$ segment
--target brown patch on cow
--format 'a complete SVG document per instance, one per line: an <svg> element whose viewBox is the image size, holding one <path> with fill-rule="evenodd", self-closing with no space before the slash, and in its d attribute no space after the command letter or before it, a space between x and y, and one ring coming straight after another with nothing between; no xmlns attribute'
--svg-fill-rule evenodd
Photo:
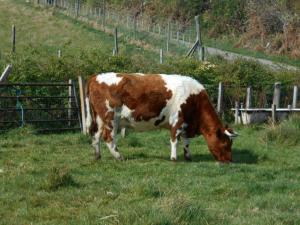
<svg viewBox="0 0 300 225"><path fill-rule="evenodd" d="M129 109L134 110L132 115L135 121L147 121L160 115L162 109L166 106L167 102L172 96L172 92L165 87L165 83L162 78L158 75L151 75L144 76L133 74L118 74L117 76L123 78L117 86L116 89L118 99L121 99L122 103L126 105Z"/></svg>

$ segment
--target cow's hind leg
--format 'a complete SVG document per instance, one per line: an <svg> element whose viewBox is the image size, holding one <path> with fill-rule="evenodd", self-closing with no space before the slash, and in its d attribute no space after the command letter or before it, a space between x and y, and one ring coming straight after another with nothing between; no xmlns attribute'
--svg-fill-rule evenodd
<svg viewBox="0 0 300 225"><path fill-rule="evenodd" d="M184 156L185 160L190 161L191 161L191 156L189 148L189 144L190 142L189 138L185 137L183 137L184 147Z"/></svg>
<svg viewBox="0 0 300 225"><path fill-rule="evenodd" d="M97 160L101 158L100 143L100 138L101 136L103 123L99 116L97 116L96 120L97 126L97 130L93 137L92 145L95 149L95 159Z"/></svg>
<svg viewBox="0 0 300 225"><path fill-rule="evenodd" d="M114 119L109 122L109 124L107 124L104 126L103 133L103 138L112 155L118 160L123 160L123 158L121 154L119 153L116 142L117 142L116 138L117 134L118 124L118 118L117 118L113 116Z"/></svg>

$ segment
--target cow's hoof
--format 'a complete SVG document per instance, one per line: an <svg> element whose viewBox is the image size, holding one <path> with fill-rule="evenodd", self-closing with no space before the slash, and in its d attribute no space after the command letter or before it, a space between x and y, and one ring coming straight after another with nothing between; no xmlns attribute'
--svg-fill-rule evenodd
<svg viewBox="0 0 300 225"><path fill-rule="evenodd" d="M185 160L188 161L192 161L192 159L190 155L184 155Z"/></svg>
<svg viewBox="0 0 300 225"><path fill-rule="evenodd" d="M115 159L119 161L124 161L124 157L120 155L120 156Z"/></svg>
<svg viewBox="0 0 300 225"><path fill-rule="evenodd" d="M95 156L95 160L100 160L101 159L101 155L96 153Z"/></svg>

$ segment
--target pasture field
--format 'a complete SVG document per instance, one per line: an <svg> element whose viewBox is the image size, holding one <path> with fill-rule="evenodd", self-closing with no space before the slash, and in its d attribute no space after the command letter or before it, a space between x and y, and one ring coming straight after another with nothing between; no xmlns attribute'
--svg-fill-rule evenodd
<svg viewBox="0 0 300 225"><path fill-rule="evenodd" d="M114 46L114 38L112 34L103 32L93 28L86 23L75 20L51 9L34 6L22 0L0 0L0 25L1 29L0 36L0 54L8 54L11 50L11 33L12 25L16 25L16 54L35 54L29 49L35 49L36 52L41 51L46 53L42 56L49 60L49 56L53 55L57 55L59 48L62 52L62 55L73 55L73 57L79 57L82 52L88 49L98 49L104 54L112 55L112 51ZM119 42L120 54L135 55L139 57L144 57L148 60L155 59L158 61L158 53L154 52L149 49L146 50L140 46L128 43L120 37Z"/></svg>
<svg viewBox="0 0 300 225"><path fill-rule="evenodd" d="M140 133L130 132L125 139L119 138L120 151L126 159L120 163L114 159L102 142L102 158L99 162L94 160L89 138L78 133L38 135L32 133L32 129L28 128L17 129L0 135L0 224L158 224L229 224L300 224L300 145L295 142L288 142L283 132L276 139L277 130L284 131L284 126L275 130L261 126L254 127L235 127L240 134L233 144L233 164L221 166L214 161L202 137L194 139L191 144L192 162L185 162L183 158L182 145L179 146L179 159L176 163L169 160L169 133L165 130Z"/></svg>

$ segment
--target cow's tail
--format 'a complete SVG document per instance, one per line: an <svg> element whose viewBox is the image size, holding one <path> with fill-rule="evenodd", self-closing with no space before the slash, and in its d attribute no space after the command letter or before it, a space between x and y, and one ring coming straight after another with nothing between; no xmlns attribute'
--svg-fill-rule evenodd
<svg viewBox="0 0 300 225"><path fill-rule="evenodd" d="M85 96L86 112L86 130L88 134L91 134L92 126L95 122L93 119L92 111L91 108L92 108L90 103L89 92L89 82L87 82L85 89Z"/></svg>

